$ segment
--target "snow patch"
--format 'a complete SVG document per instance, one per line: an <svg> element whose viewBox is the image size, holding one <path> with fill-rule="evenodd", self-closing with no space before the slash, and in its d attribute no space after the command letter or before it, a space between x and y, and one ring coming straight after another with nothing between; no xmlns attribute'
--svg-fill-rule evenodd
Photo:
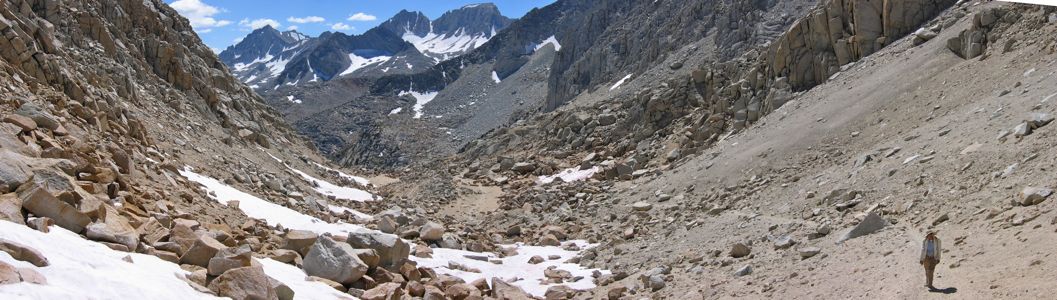
<svg viewBox="0 0 1057 300"><path fill-rule="evenodd" d="M548 184L554 181L555 179L560 178L565 182L569 182L585 180L592 177L597 172L601 171L601 167L595 166L590 169L582 170L578 167L568 168L556 174L547 176L539 176L538 179L541 184Z"/></svg>
<svg viewBox="0 0 1057 300"><path fill-rule="evenodd" d="M467 34L462 27L452 34L448 35L441 35L431 32L424 36L418 36L411 32L407 32L401 37L406 41L412 44L421 52L425 54L441 54L447 59L449 54L453 54L474 49L487 42L492 37L483 33L473 35Z"/></svg>
<svg viewBox="0 0 1057 300"><path fill-rule="evenodd" d="M400 113L402 111L402 107L398 107L390 111L389 115L394 115Z"/></svg>
<svg viewBox="0 0 1057 300"><path fill-rule="evenodd" d="M96 242L89 241L74 233L58 226L50 226L50 233L43 233L12 222L0 220L0 236L37 250L48 259L50 266L40 268L26 262L15 259L6 252L0 251L0 260L17 268L27 268L35 270L45 277L49 284L41 285L26 283L0 285L0 298L13 299L170 299L176 300L199 299L221 299L198 292L179 277L190 273L176 265L151 255L116 251ZM122 260L127 256L131 257L132 263Z"/></svg>
<svg viewBox="0 0 1057 300"><path fill-rule="evenodd" d="M498 84L501 83L501 80L498 75L496 71L492 71L491 73L491 77L494 82Z"/></svg>
<svg viewBox="0 0 1057 300"><path fill-rule="evenodd" d="M490 282L494 276L523 289L530 294L542 297L548 288L557 284L546 284L545 270L552 266L558 269L569 271L573 277L582 276L582 280L560 284L579 290L584 290L594 288L591 278L594 271L599 271L607 275L609 271L585 268L577 264L563 263L580 254L581 251L570 251L554 246L530 246L519 244L502 246L516 248L518 255L501 258L492 253L483 253L441 248L435 248L431 258L409 257L423 267L433 268L437 273L458 277L468 282L483 278ZM482 273L475 273L457 270L448 268L450 261L472 268L478 269ZM537 255L546 258L552 255L558 255L559 259L545 261L538 264L532 264L528 262L530 258ZM583 241L568 241L562 245L575 244L582 249L586 249L596 246ZM502 265L470 258L466 256L479 257L486 257L490 260L502 260Z"/></svg>
<svg viewBox="0 0 1057 300"><path fill-rule="evenodd" d="M316 178L308 174L288 166L287 167L292 171L300 175L306 181L315 185L314 189L321 194L335 197L335 198L361 202L371 200L373 195L363 190L347 187L339 186L321 179Z"/></svg>
<svg viewBox="0 0 1057 300"><path fill-rule="evenodd" d="M539 50L548 44L552 44L554 47L556 52L561 50L561 46L557 39L556 40L556 36L552 35L546 39L541 42L536 46L534 51L538 51Z"/></svg>
<svg viewBox="0 0 1057 300"><path fill-rule="evenodd" d="M418 92L411 90L413 91L403 91L399 93L399 97L400 96L410 95L417 100L414 106L413 105L413 110L415 113L413 118L418 119L422 117L423 113L422 111L425 105L434 99L438 94L438 92Z"/></svg>
<svg viewBox="0 0 1057 300"><path fill-rule="evenodd" d="M291 95L289 95L288 97L287 95L287 100L293 103L298 104L302 104L302 100L298 99L295 99L295 96Z"/></svg>
<svg viewBox="0 0 1057 300"><path fill-rule="evenodd" d="M609 88L610 91L612 91L618 88L627 80L631 78L632 76L632 74L628 74Z"/></svg>
<svg viewBox="0 0 1057 300"><path fill-rule="evenodd" d="M387 62L392 57L388 56L379 56L371 58L367 58L361 57L355 54L350 53L348 55L351 62L348 68L338 75L343 76L354 72L365 67L375 64Z"/></svg>
<svg viewBox="0 0 1057 300"><path fill-rule="evenodd" d="M230 201L235 200L239 201L238 208L249 217L264 220L270 226L281 225L286 228L311 231L319 234L328 233L335 235L346 235L352 232L364 232L369 230L361 226L347 223L328 223L317 218L305 215L299 212L283 206L269 202L253 195L246 193L225 184L213 178L193 172L189 166L179 172L184 177L203 186L202 188L208 192L213 199L225 205Z"/></svg>
<svg viewBox="0 0 1057 300"><path fill-rule="evenodd" d="M363 177L351 175L345 173L341 171L330 168L315 162L311 162L318 167L330 172L336 172L339 176L353 181L365 186L369 184L369 180Z"/></svg>

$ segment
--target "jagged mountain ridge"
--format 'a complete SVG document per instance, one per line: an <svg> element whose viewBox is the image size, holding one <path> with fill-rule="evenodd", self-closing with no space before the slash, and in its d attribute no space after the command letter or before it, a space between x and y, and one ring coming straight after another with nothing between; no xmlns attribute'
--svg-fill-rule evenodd
<svg viewBox="0 0 1057 300"><path fill-rule="evenodd" d="M310 82L328 81L341 76L358 77L379 77L388 74L407 74L421 71L437 63L465 53L483 44L512 22L509 18L502 16L494 4L486 3L466 6L447 12L433 22L422 13L403 10L382 24L359 35L349 35L339 32L325 32L317 37L308 37L296 31L281 32L268 26L255 30L239 42L220 53L221 58L241 80L264 95L285 85L294 86Z"/></svg>

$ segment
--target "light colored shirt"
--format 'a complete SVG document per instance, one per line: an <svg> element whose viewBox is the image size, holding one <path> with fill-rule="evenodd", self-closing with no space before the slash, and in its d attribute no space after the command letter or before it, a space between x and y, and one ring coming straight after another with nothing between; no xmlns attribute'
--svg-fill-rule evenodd
<svg viewBox="0 0 1057 300"><path fill-rule="evenodd" d="M927 238L923 241L921 255L921 260L924 260L926 258L933 258L938 262L941 257L941 241L937 238L929 239Z"/></svg>

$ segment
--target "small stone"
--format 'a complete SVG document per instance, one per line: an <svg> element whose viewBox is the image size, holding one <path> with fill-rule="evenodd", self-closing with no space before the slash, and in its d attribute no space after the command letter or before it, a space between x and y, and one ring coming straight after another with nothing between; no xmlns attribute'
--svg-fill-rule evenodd
<svg viewBox="0 0 1057 300"><path fill-rule="evenodd" d="M750 265L746 265L734 272L734 276L739 277L745 276L750 274L754 271Z"/></svg>
<svg viewBox="0 0 1057 300"><path fill-rule="evenodd" d="M739 258L747 256L751 253L751 248L742 243L737 243L733 245L732 244L732 249L730 251L730 256L735 258Z"/></svg>
<svg viewBox="0 0 1057 300"><path fill-rule="evenodd" d="M651 210L653 206L649 203L640 201L633 204L632 207L635 211L638 211L643 212Z"/></svg>
<svg viewBox="0 0 1057 300"><path fill-rule="evenodd" d="M813 257L821 252L821 249L817 247L803 247L805 248L801 248L797 251L802 259L807 259Z"/></svg>
<svg viewBox="0 0 1057 300"><path fill-rule="evenodd" d="M1021 191L1020 196L1019 204L1025 206L1035 205L1040 203L1047 199L1051 195L1053 194L1053 190L1048 188L1032 187L1026 187Z"/></svg>

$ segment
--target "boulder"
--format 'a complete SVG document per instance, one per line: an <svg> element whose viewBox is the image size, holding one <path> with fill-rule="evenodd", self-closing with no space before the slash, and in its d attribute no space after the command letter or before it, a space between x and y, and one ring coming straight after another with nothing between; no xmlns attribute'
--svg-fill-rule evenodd
<svg viewBox="0 0 1057 300"><path fill-rule="evenodd" d="M492 280L492 284L493 296L496 298L506 300L529 300L534 298L526 292L524 290L501 279L493 277Z"/></svg>
<svg viewBox="0 0 1057 300"><path fill-rule="evenodd" d="M278 300L293 300L295 296L295 292L287 285L280 281L273 279L275 278L268 277L269 281L272 287L276 292Z"/></svg>
<svg viewBox="0 0 1057 300"><path fill-rule="evenodd" d="M871 212L857 225L849 231L837 241L838 244L850 239L856 238L876 232L882 229L888 225L888 222L875 213Z"/></svg>
<svg viewBox="0 0 1057 300"><path fill-rule="evenodd" d="M8 221L19 224L25 225L25 216L22 215L22 201L15 193L10 193L6 194L0 194L0 220Z"/></svg>
<svg viewBox="0 0 1057 300"><path fill-rule="evenodd" d="M47 217L53 219L57 225L76 233L82 232L91 221L90 217L68 203L58 199L45 188L33 182L28 182L19 187L18 192L19 197L22 201L22 206L28 211L39 217Z"/></svg>
<svg viewBox="0 0 1057 300"><path fill-rule="evenodd" d="M307 253L310 247L315 243L319 236L319 235L311 231L297 230L291 230L284 235L284 242L281 248L282 249L292 250L297 252L303 256Z"/></svg>
<svg viewBox="0 0 1057 300"><path fill-rule="evenodd" d="M15 114L32 119L38 126L51 130L56 130L61 125L56 117L53 116L35 104L31 103L25 103L15 111Z"/></svg>
<svg viewBox="0 0 1057 300"><path fill-rule="evenodd" d="M365 300L393 300L410 299L410 296L405 293L401 288L401 283L387 282L379 285L371 289L365 291L359 298Z"/></svg>
<svg viewBox="0 0 1057 300"><path fill-rule="evenodd" d="M1034 187L1026 187L1020 192L1018 204L1025 206L1036 205L1042 202L1046 199L1053 194L1053 190L1048 188Z"/></svg>
<svg viewBox="0 0 1057 300"><path fill-rule="evenodd" d="M378 230L389 234L393 234L397 233L399 226L394 219L388 216L381 216L378 220Z"/></svg>
<svg viewBox="0 0 1057 300"><path fill-rule="evenodd" d="M39 267L45 267L50 265L49 260L39 252L27 246L11 241L4 239L0 239L0 251L8 253L14 259L27 262Z"/></svg>
<svg viewBox="0 0 1057 300"><path fill-rule="evenodd" d="M208 288L220 296L227 297L237 300L278 299L278 295L269 278L265 273L262 267L258 266L250 266L232 269L224 273L210 282Z"/></svg>
<svg viewBox="0 0 1057 300"><path fill-rule="evenodd" d="M202 267L208 267L210 260L219 252L227 248L225 245L213 238L207 235L200 235L195 241L185 252L180 259L181 264L187 264L196 265Z"/></svg>
<svg viewBox="0 0 1057 300"><path fill-rule="evenodd" d="M467 299L473 297L472 299L476 299L481 297L481 291L475 287L468 284L462 283L456 283L458 284L453 284L445 288L444 292L447 297L454 300L460 300Z"/></svg>
<svg viewBox="0 0 1057 300"><path fill-rule="evenodd" d="M517 173L522 174L527 174L533 171L537 168L536 164L527 162L522 162L514 164L511 168L511 170Z"/></svg>
<svg viewBox="0 0 1057 300"><path fill-rule="evenodd" d="M419 231L419 238L426 241L434 241L442 239L443 235L445 232L444 226L438 223L432 222L428 222L422 226Z"/></svg>
<svg viewBox="0 0 1057 300"><path fill-rule="evenodd" d="M751 253L751 248L750 248L746 245L742 243L737 243L733 245L730 251L730 256L735 258L739 258L747 256Z"/></svg>
<svg viewBox="0 0 1057 300"><path fill-rule="evenodd" d="M0 194L8 193L16 190L22 184L30 180L31 176L30 168L27 164L29 158L17 153L4 149L0 148Z"/></svg>
<svg viewBox="0 0 1057 300"><path fill-rule="evenodd" d="M24 116L18 115L8 115L3 118L3 122L9 123L14 125L20 128L24 132L34 131L37 127L37 123L30 118Z"/></svg>
<svg viewBox="0 0 1057 300"><path fill-rule="evenodd" d="M355 232L349 234L347 241L353 248L362 249L374 249L380 259L379 265L384 266L398 266L408 259L410 251L410 246L401 239L393 235L375 232Z"/></svg>
<svg viewBox="0 0 1057 300"><path fill-rule="evenodd" d="M208 261L207 271L209 275L218 276L232 269L251 266L252 264L252 251L248 245L245 245L237 248L227 248L220 251L212 258Z"/></svg>
<svg viewBox="0 0 1057 300"><path fill-rule="evenodd" d="M99 209L97 223L90 224L86 229L86 235L89 239L99 241L110 242L125 245L128 249L133 250L137 249L140 236L138 232L130 223L128 219L120 214L117 209L109 205L103 204Z"/></svg>
<svg viewBox="0 0 1057 300"><path fill-rule="evenodd" d="M316 243L312 246L303 260L303 268L307 275L314 276L334 281L343 284L351 284L362 277L368 270L368 265L363 262L357 257L356 252L353 247L346 243L337 242L326 236L322 236L317 239Z"/></svg>
<svg viewBox="0 0 1057 300"><path fill-rule="evenodd" d="M563 285L557 285L549 287L545 292L544 297L547 300L561 300L572 299L577 293L577 291L567 286Z"/></svg>
<svg viewBox="0 0 1057 300"><path fill-rule="evenodd" d="M277 249L272 252L271 259L284 263L300 266L303 262L300 254L295 251L291 250L283 249Z"/></svg>

